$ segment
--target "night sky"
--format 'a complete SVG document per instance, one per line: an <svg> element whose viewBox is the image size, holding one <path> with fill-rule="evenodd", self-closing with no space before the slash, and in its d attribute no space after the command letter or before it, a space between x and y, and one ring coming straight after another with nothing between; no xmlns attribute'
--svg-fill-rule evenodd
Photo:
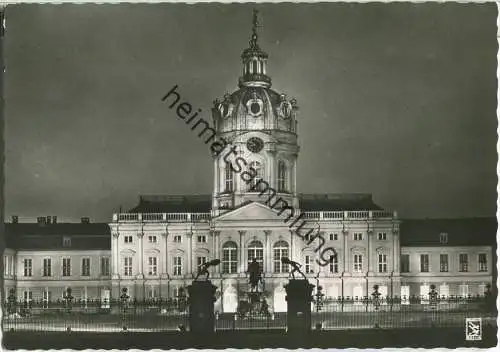
<svg viewBox="0 0 500 352"><path fill-rule="evenodd" d="M237 80L242 70L240 54L248 45L251 32L252 5L125 4L121 5L9 5L6 14L5 68L6 217L56 215L65 220L89 216L94 221L109 221L113 212L134 206L140 194L211 194L213 173L209 150L160 99L176 84L183 99L201 110L207 120L211 120L210 109L214 99L237 88ZM270 54L268 72L273 80L273 88L297 98L300 105L298 191L302 193L372 193L375 201L385 208L397 210L401 217L495 216L497 194L496 111L496 14L496 4L406 4L305 4L259 5L262 26L259 30L259 45Z"/></svg>

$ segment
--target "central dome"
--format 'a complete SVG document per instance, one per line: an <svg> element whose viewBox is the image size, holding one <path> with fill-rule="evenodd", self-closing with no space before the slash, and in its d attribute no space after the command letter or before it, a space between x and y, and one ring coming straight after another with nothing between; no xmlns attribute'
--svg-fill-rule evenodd
<svg viewBox="0 0 500 352"><path fill-rule="evenodd" d="M244 85L231 94L226 94L220 102L217 98L215 102L214 113L215 124L218 132L225 132L237 130L268 130L272 129L290 132L295 132L296 126L295 113L297 108L295 99L289 100L285 94L280 94L268 87L256 86L250 86Z"/></svg>
<svg viewBox="0 0 500 352"><path fill-rule="evenodd" d="M254 10L253 21L253 32L248 48L242 52L243 68L243 73L238 82L239 89L231 94L227 93L223 98L214 100L213 116L216 129L218 133L240 130L278 130L296 133L296 121L295 116L298 108L295 99L289 99L285 94L281 94L271 89L271 79L267 74L267 64L268 54L261 49L257 42L258 37L256 32L257 24L257 12Z"/></svg>

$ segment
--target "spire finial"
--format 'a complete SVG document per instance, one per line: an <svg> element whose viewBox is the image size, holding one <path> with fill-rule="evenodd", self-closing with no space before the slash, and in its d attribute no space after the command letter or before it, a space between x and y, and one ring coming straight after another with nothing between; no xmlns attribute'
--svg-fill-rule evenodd
<svg viewBox="0 0 500 352"><path fill-rule="evenodd" d="M255 9L253 11L253 20L252 33L252 37L250 43L250 47L253 48L258 48L257 41L258 37L257 35L258 19L258 11L259 10Z"/></svg>

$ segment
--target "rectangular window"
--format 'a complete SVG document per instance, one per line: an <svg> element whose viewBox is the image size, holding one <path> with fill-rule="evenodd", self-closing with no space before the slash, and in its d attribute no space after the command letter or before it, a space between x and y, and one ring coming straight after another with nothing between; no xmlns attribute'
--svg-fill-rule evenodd
<svg viewBox="0 0 500 352"><path fill-rule="evenodd" d="M463 254L459 254L459 271L462 272L467 272L468 270L468 256L469 255L461 253Z"/></svg>
<svg viewBox="0 0 500 352"><path fill-rule="evenodd" d="M71 247L71 237L67 236L63 236L63 247L67 248Z"/></svg>
<svg viewBox="0 0 500 352"><path fill-rule="evenodd" d="M233 192L233 173L230 167L226 167L225 170L225 192L229 192L227 193Z"/></svg>
<svg viewBox="0 0 500 352"><path fill-rule="evenodd" d="M197 242L201 243L205 243L207 242L207 238L206 235L201 235L197 236Z"/></svg>
<svg viewBox="0 0 500 352"><path fill-rule="evenodd" d="M448 272L448 254L440 254L440 272Z"/></svg>
<svg viewBox="0 0 500 352"><path fill-rule="evenodd" d="M174 238L174 242L177 243L181 243L182 239L181 235L175 235Z"/></svg>
<svg viewBox="0 0 500 352"><path fill-rule="evenodd" d="M312 273L314 272L312 264L312 260L311 256L307 255L305 257L305 273Z"/></svg>
<svg viewBox="0 0 500 352"><path fill-rule="evenodd" d="M329 263L329 267L330 273L338 273L338 257L334 255L331 255L330 258Z"/></svg>
<svg viewBox="0 0 500 352"><path fill-rule="evenodd" d="M82 262L81 275L84 276L90 276L90 258L82 258Z"/></svg>
<svg viewBox="0 0 500 352"><path fill-rule="evenodd" d="M289 256L288 247L281 246L273 248L274 256L273 263L274 261L274 272L277 273L285 273L289 272L289 265L285 264L281 261L283 257L287 257Z"/></svg>
<svg viewBox="0 0 500 352"><path fill-rule="evenodd" d="M172 259L174 259L173 264L173 274L174 276L178 276L182 275L182 257L178 256L177 256Z"/></svg>
<svg viewBox="0 0 500 352"><path fill-rule="evenodd" d="M384 232L379 232L378 235L378 240L386 240L387 238L387 234Z"/></svg>
<svg viewBox="0 0 500 352"><path fill-rule="evenodd" d="M110 258L108 257L102 257L101 260L101 275L104 276L109 276L110 274Z"/></svg>
<svg viewBox="0 0 500 352"><path fill-rule="evenodd" d="M7 256L5 254L4 256L4 276L7 276L8 274Z"/></svg>
<svg viewBox="0 0 500 352"><path fill-rule="evenodd" d="M402 254L400 259L401 261L401 272L404 273L409 273L410 271L410 256L407 254Z"/></svg>
<svg viewBox="0 0 500 352"><path fill-rule="evenodd" d="M149 238L148 239L149 243L154 244L158 243L157 242L157 237L155 235L151 235L147 237Z"/></svg>
<svg viewBox="0 0 500 352"><path fill-rule="evenodd" d="M338 240L338 234L334 233L331 233L329 236L331 241L336 240L334 241Z"/></svg>
<svg viewBox="0 0 500 352"><path fill-rule="evenodd" d="M71 259L69 258L62 258L62 276L71 276Z"/></svg>
<svg viewBox="0 0 500 352"><path fill-rule="evenodd" d="M51 292L47 289L49 288L45 288L42 292L42 307L44 308L48 308L51 301Z"/></svg>
<svg viewBox="0 0 500 352"><path fill-rule="evenodd" d="M429 255L427 254L421 254L420 257L420 271L423 272L429 272Z"/></svg>
<svg viewBox="0 0 500 352"><path fill-rule="evenodd" d="M24 268L24 276L27 277L31 277L32 275L32 259L25 259L23 260Z"/></svg>
<svg viewBox="0 0 500 352"><path fill-rule="evenodd" d="M125 257L124 260L124 276L132 276L132 257Z"/></svg>
<svg viewBox="0 0 500 352"><path fill-rule="evenodd" d="M378 272L381 273L386 273L387 271L387 255L385 254L378 254Z"/></svg>
<svg viewBox="0 0 500 352"><path fill-rule="evenodd" d="M488 271L487 261L487 257L486 253L480 253L478 256L478 262L479 266L478 268L479 272L484 272Z"/></svg>
<svg viewBox="0 0 500 352"><path fill-rule="evenodd" d="M154 299L159 297L158 293L158 287L156 286L149 286L147 290L147 298L150 299Z"/></svg>
<svg viewBox="0 0 500 352"><path fill-rule="evenodd" d="M362 233L354 233L354 240L358 240L359 241L363 239Z"/></svg>
<svg viewBox="0 0 500 352"><path fill-rule="evenodd" d="M33 299L33 292L28 290L24 290L26 291L23 291L23 300L26 302L31 303L31 302Z"/></svg>
<svg viewBox="0 0 500 352"><path fill-rule="evenodd" d="M124 243L129 244L131 244L133 241L133 237L131 236L124 236Z"/></svg>
<svg viewBox="0 0 500 352"><path fill-rule="evenodd" d="M464 284L460 285L459 286L459 296L464 298L468 297L469 292L468 291L468 285Z"/></svg>
<svg viewBox="0 0 500 352"><path fill-rule="evenodd" d="M42 276L44 277L48 277L52 276L51 263L51 259L49 258L45 258L43 259L42 270Z"/></svg>
<svg viewBox="0 0 500 352"><path fill-rule="evenodd" d="M198 256L197 259L197 267L199 267L206 263L207 261L207 257L203 256Z"/></svg>
<svg viewBox="0 0 500 352"><path fill-rule="evenodd" d="M222 268L222 272L226 274L229 274L236 273L237 269L237 265L238 261L237 256L237 249L238 248L230 246L232 247L227 247L223 248Z"/></svg>
<svg viewBox="0 0 500 352"><path fill-rule="evenodd" d="M149 257L148 260L148 267L149 265L148 271L148 275L156 276L157 274L157 257Z"/></svg>
<svg viewBox="0 0 500 352"><path fill-rule="evenodd" d="M354 263L353 272L358 272L356 273L362 272L363 268L362 267L362 255L360 254L355 254L354 257Z"/></svg>

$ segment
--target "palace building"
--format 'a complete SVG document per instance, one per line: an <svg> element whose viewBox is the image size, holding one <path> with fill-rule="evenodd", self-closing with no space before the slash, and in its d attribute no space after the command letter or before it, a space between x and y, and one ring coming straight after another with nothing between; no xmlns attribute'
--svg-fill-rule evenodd
<svg viewBox="0 0 500 352"><path fill-rule="evenodd" d="M22 223L16 218L7 225L7 249L4 255L5 289L15 288L19 298L28 299L48 299L61 296L65 288L71 287L76 298L118 298L122 288L126 287L130 296L139 299L177 296L180 289L190 284L200 265L215 258L222 260L220 265L210 269L210 279L219 288L216 311L235 312L239 301L244 300L249 289L247 267L254 257L261 266L264 280L259 287L273 311L286 311L284 284L288 282L290 268L281 262L283 256L299 262L305 275L312 284L321 286L326 298L351 297L360 299L371 294L375 284L383 296L428 296L430 284L435 284L440 295L481 295L496 276L496 219L401 220L395 211L389 211L376 204L370 194L300 194L297 189L299 115L298 102L284 93L273 90L268 67L268 54L259 47L255 19L249 47L242 52L242 72L236 91L214 101L213 116L214 141L223 141L232 154L213 152L214 179L212 195L156 196L141 196L137 205L128 212L115 214L109 224L93 224L86 220L78 224L57 223L53 218L41 218L35 223ZM290 226L294 219L303 224L302 231ZM174 97L165 96L165 103L174 103Z"/></svg>

